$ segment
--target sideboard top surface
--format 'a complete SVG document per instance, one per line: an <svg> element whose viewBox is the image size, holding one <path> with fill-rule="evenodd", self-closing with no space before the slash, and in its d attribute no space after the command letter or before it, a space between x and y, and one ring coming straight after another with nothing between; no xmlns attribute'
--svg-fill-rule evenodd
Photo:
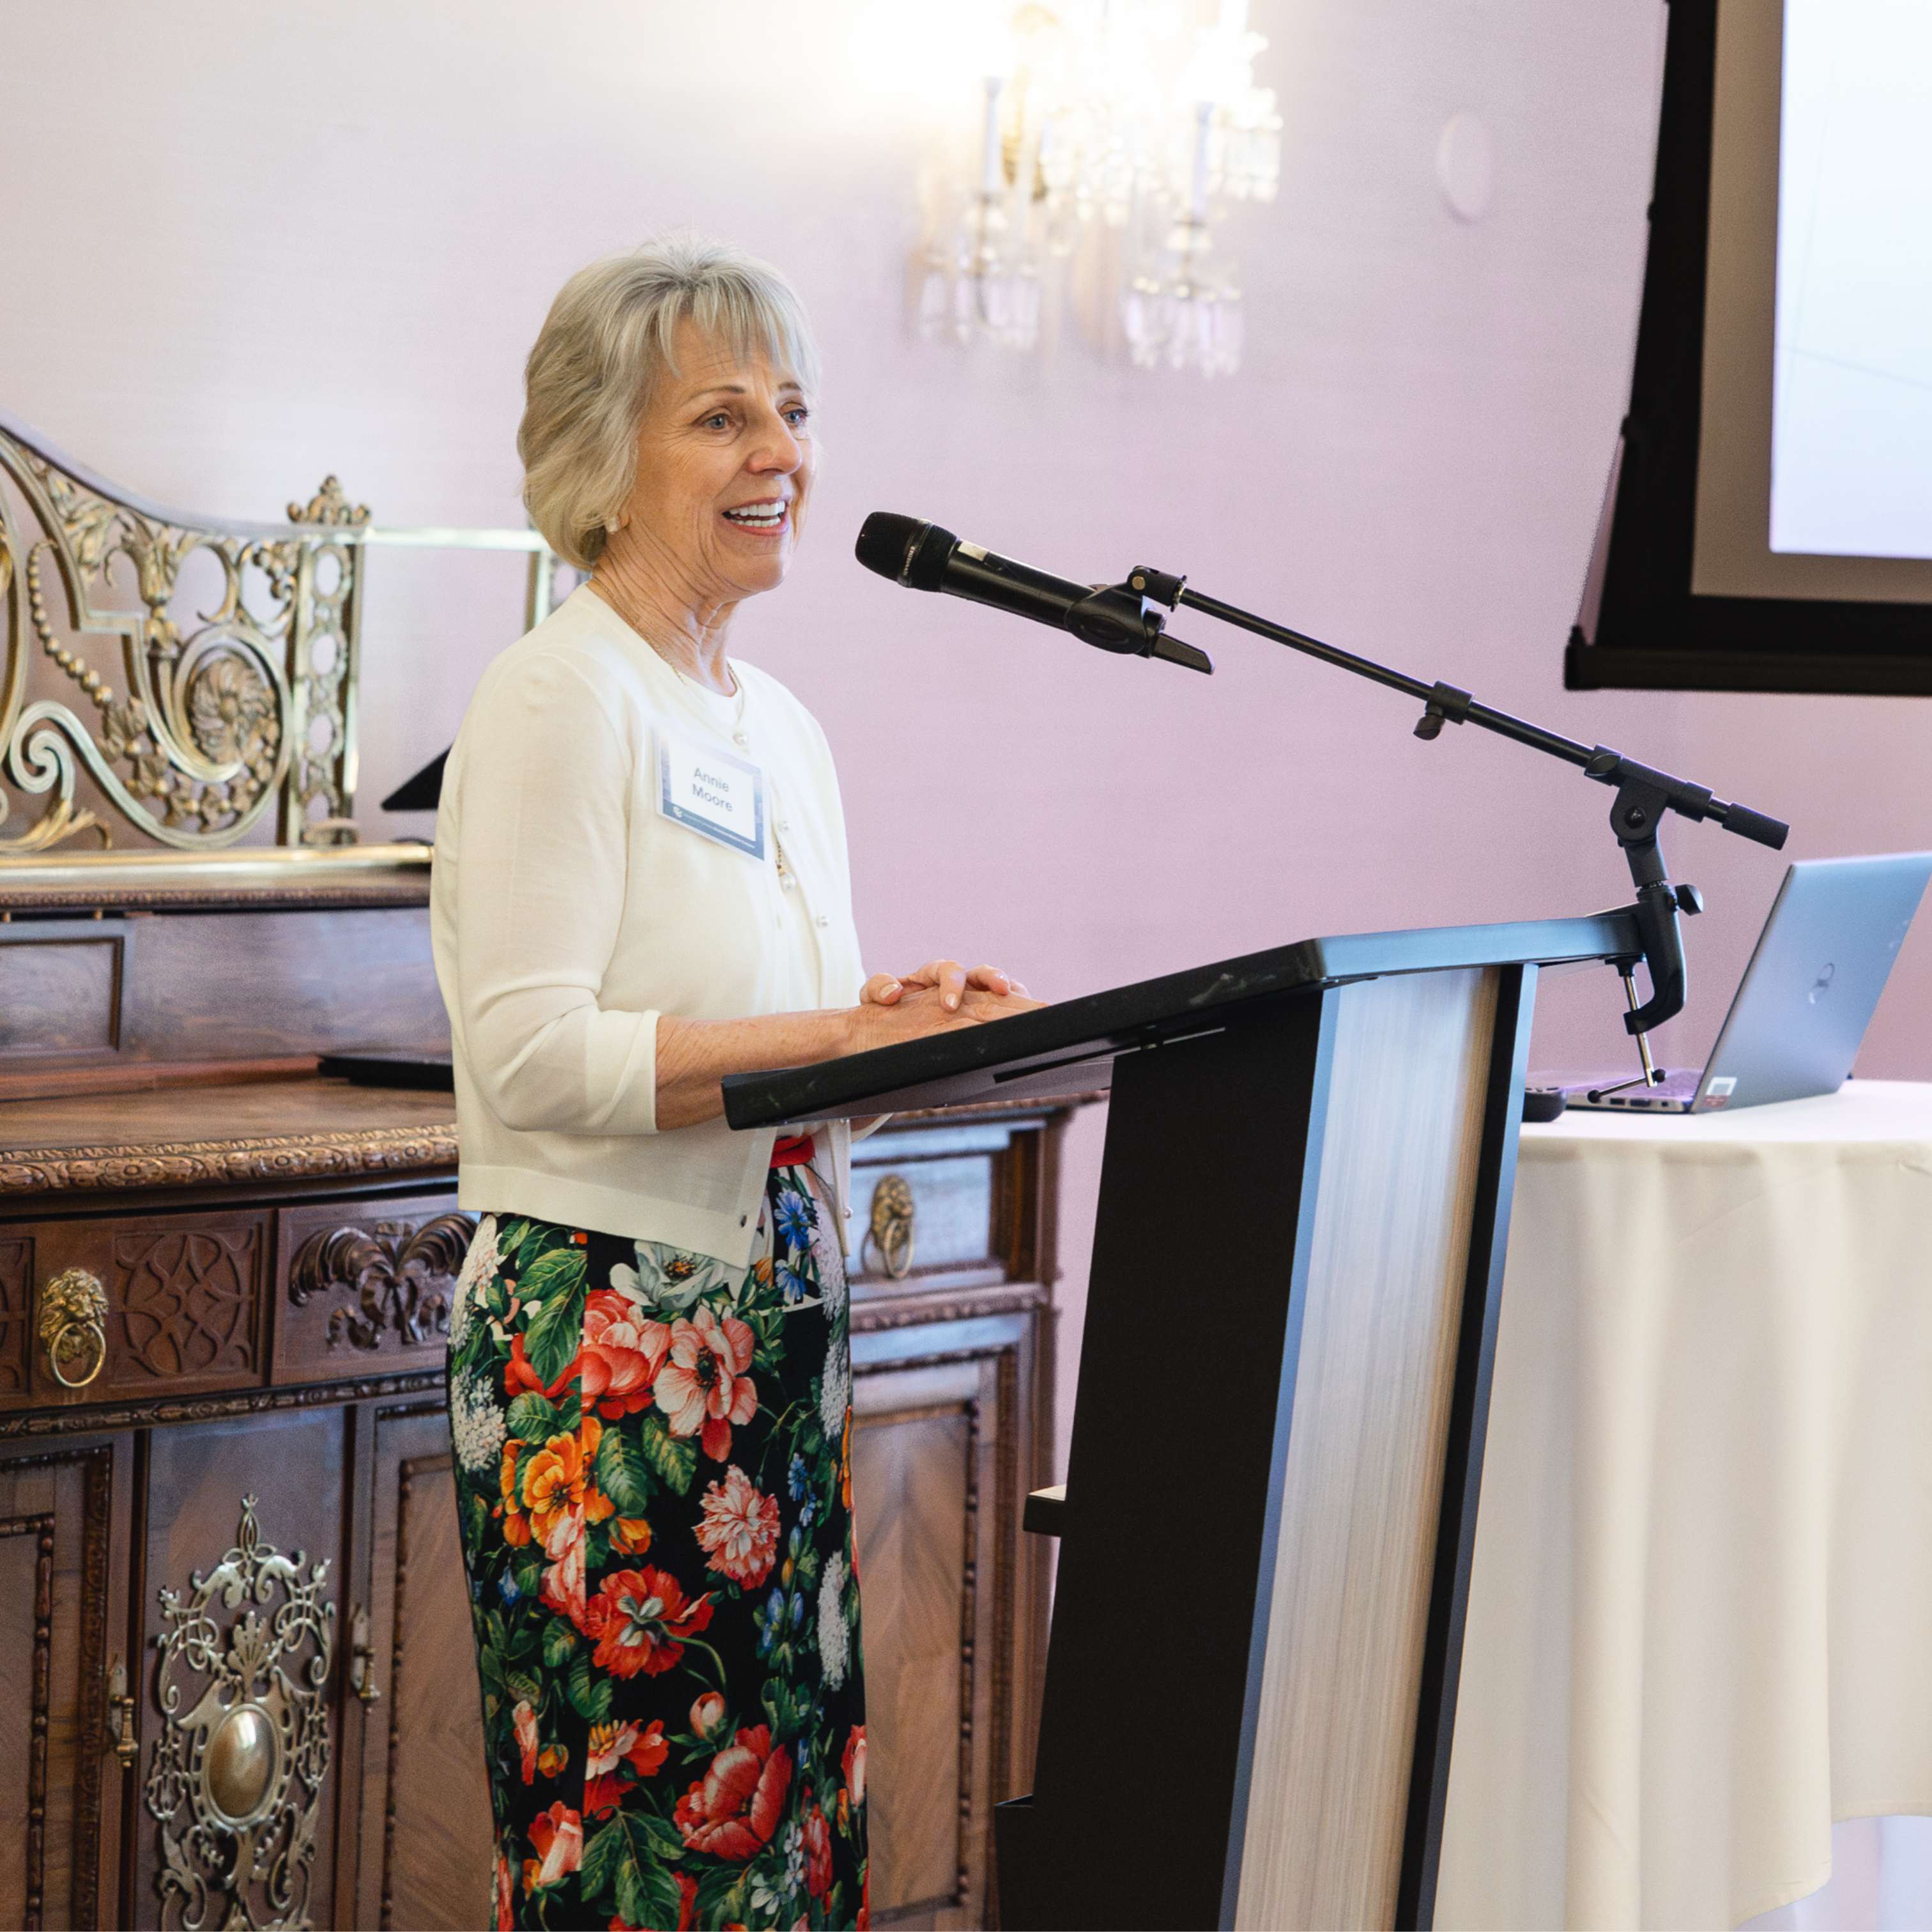
<svg viewBox="0 0 1932 1932"><path fill-rule="evenodd" d="M312 1076L281 1079L224 1081L129 1092L80 1094L0 1102L0 1202L78 1191L258 1184L280 1178L407 1177L453 1172L457 1159L453 1096L446 1093L364 1087Z"/></svg>
<svg viewBox="0 0 1932 1932"><path fill-rule="evenodd" d="M80 1092L0 1101L0 1215L45 1211L50 1196L213 1187L256 1188L278 1180L450 1179L458 1159L453 1094L446 1090L368 1086L308 1073L164 1084L141 1090ZM996 1103L898 1115L890 1125L902 1131L952 1121L1028 1122L1048 1119L1097 1096L1084 1094L1055 1105Z"/></svg>

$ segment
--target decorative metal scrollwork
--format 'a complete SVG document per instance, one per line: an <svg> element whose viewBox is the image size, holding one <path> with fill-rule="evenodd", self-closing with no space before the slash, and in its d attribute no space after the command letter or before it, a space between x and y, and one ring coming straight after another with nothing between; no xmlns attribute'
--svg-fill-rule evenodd
<svg viewBox="0 0 1932 1932"><path fill-rule="evenodd" d="M38 1330L54 1378L66 1388L86 1387L99 1375L106 1358L106 1323L109 1306L107 1294L98 1279L83 1269L65 1270L45 1284L40 1292ZM85 1364L84 1372L72 1372L78 1364Z"/></svg>
<svg viewBox="0 0 1932 1932"><path fill-rule="evenodd" d="M327 1711L335 1609L322 1593L329 1563L317 1562L304 1576L302 1552L285 1556L260 1538L253 1496L244 1498L237 1544L205 1578L197 1572L187 1603L171 1588L159 1592L166 1628L160 1638L155 1695L164 1719L144 1789L147 1809L160 1824L164 1868L157 1875L164 1920L192 1932L309 1927L308 1898L320 1809L320 1794L332 1755Z"/></svg>
<svg viewBox="0 0 1932 1932"><path fill-rule="evenodd" d="M351 1226L311 1236L298 1253L290 1270L288 1292L291 1302L302 1306L314 1294L352 1294L354 1304L332 1310L326 1328L327 1344L374 1352L392 1330L406 1344L419 1344L448 1330L452 1292L476 1227L474 1216L448 1212L412 1229L407 1223L380 1222L373 1230Z"/></svg>
<svg viewBox="0 0 1932 1932"><path fill-rule="evenodd" d="M881 1177L872 1195L867 1240L876 1252L886 1274L893 1280L904 1279L911 1270L914 1251L914 1205L910 1186L903 1176L895 1173Z"/></svg>
<svg viewBox="0 0 1932 1932"><path fill-rule="evenodd" d="M368 510L350 506L332 476L310 502L289 506L296 526L284 538L270 526L194 522L118 493L0 424L0 826L18 793L47 800L37 820L0 840L0 855L41 851L87 831L111 843L110 817L160 844L189 850L223 848L243 837L278 800L280 842L334 842L347 828L353 767L352 699L360 548L330 533L366 523ZM214 561L213 602L189 619L174 609L184 566L204 555ZM119 660L118 677L88 661L87 639L102 638ZM30 693L35 649L55 674Z"/></svg>

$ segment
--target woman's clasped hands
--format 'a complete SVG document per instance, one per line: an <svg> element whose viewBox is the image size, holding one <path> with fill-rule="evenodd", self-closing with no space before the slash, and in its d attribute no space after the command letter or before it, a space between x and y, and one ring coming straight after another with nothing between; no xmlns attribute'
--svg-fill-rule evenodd
<svg viewBox="0 0 1932 1932"><path fill-rule="evenodd" d="M1024 985L1001 969L985 964L969 969L952 959L934 959L907 974L874 974L864 984L856 1015L862 1047L878 1046L1036 1010L1046 1003L1032 998Z"/></svg>

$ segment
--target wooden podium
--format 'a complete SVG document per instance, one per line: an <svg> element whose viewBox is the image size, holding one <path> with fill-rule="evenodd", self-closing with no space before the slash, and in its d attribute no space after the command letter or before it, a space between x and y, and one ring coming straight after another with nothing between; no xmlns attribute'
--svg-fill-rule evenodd
<svg viewBox="0 0 1932 1932"><path fill-rule="evenodd" d="M1062 1535L1034 1792L999 1807L996 1828L1000 1923L1007 1928L1380 1927L1430 1924L1534 986L1540 966L1638 957L1634 914L1317 939L1058 1005L1003 1022L824 1064L725 1081L727 1116L734 1126L1108 1087L1112 1099L1065 1496L1032 1498L1029 1523Z"/></svg>

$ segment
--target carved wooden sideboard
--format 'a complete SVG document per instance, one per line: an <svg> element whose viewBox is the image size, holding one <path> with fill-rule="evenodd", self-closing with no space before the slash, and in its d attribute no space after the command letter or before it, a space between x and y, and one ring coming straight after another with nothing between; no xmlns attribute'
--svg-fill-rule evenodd
<svg viewBox="0 0 1932 1932"><path fill-rule="evenodd" d="M320 1078L313 1056L334 1046L446 1044L427 947L423 854L284 853L256 880L243 854L211 908L166 858L0 866L0 1925L478 1925L488 1922L488 1827L477 1689L443 1413L442 1333L470 1220L455 1209L450 1096ZM1036 1540L1018 1534L1023 1494L1048 1477L1056 1162L1065 1109L1038 1107L895 1122L858 1150L854 1194L855 1492L865 1599L875 1923L965 1925L985 1922L991 1804L1026 1785L1046 1604Z"/></svg>
<svg viewBox="0 0 1932 1932"><path fill-rule="evenodd" d="M0 413L0 1927L299 1924L426 1928L490 1922L479 1703L442 1402L447 1304L470 1226L453 1198L456 1150L448 1093L354 1087L318 1076L318 1054L354 1046L447 1052L427 938L427 852L353 844L356 678L366 554L386 543L529 553L526 626L548 609L560 567L533 532L383 530L331 478L281 526L189 515L118 489ZM854 1491L865 1597L874 1920L881 1925L977 1924L988 1906L991 1804L1028 1784L1046 1606L1037 1541L1018 1535L1020 1504L1049 1454L1054 1195L1062 1108L898 1120L860 1150L854 1186ZM75 853L74 842L131 835L147 849ZM244 844L273 824L281 848Z"/></svg>

